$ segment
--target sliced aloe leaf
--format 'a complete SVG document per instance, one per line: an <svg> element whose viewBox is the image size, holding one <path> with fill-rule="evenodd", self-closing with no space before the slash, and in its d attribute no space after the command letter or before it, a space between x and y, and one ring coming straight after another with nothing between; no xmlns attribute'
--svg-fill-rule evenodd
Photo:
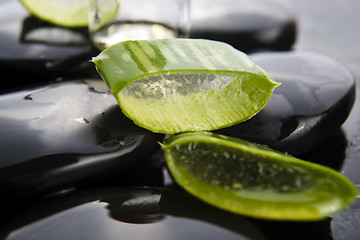
<svg viewBox="0 0 360 240"><path fill-rule="evenodd" d="M131 41L121 42L106 49L92 60L96 65L98 72L108 84L124 113L137 124L154 132L169 133L192 131L212 130L230 126L248 119L260 111L266 104L273 90L278 84L263 70L258 66L245 54L224 43L210 40L180 39L167 39L169 40Z"/></svg>
<svg viewBox="0 0 360 240"><path fill-rule="evenodd" d="M92 24L90 30L95 30L109 21L116 15L118 8L118 2L115 0L103 0L97 4L102 6L96 14L95 11L92 7L90 12L89 9L89 5L92 0L20 0L20 3L34 16L38 18L51 23L57 25L65 27L84 27L88 26L89 17ZM101 15L101 21L97 18L96 18L95 14Z"/></svg>
<svg viewBox="0 0 360 240"><path fill-rule="evenodd" d="M209 133L187 133L170 137L162 147L164 151L167 165L176 182L193 195L212 205L228 211L253 217L276 220L318 220L336 213L342 210L351 204L358 193L358 191L351 181L341 174L327 167L301 160L294 157L237 139Z"/></svg>

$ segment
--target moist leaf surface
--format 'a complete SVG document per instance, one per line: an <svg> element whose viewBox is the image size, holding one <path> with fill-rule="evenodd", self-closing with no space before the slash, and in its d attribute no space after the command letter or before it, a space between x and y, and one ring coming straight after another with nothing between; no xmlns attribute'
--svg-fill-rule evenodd
<svg viewBox="0 0 360 240"><path fill-rule="evenodd" d="M245 54L224 43L210 40L180 39L146 40L121 42L108 48L93 59L99 73L107 83L118 102L123 112L138 125L155 132L166 133L174 133L192 131L212 130L230 126L249 119L264 107L271 95L273 90L278 84L263 70L258 66Z"/></svg>
<svg viewBox="0 0 360 240"><path fill-rule="evenodd" d="M356 187L345 177L339 173L329 168L295 158L291 156L237 139L209 133L187 133L171 137L163 147L168 168L176 181L186 190L190 193L208 203L225 210L254 217L277 220L318 220L336 213L347 207L354 199L358 193Z"/></svg>

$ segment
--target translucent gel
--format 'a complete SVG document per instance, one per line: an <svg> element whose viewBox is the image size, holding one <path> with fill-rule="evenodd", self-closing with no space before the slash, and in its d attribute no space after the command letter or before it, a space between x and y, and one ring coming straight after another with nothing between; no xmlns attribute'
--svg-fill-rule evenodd
<svg viewBox="0 0 360 240"><path fill-rule="evenodd" d="M263 107L267 98L263 99L268 93L263 89L267 88L260 84L266 84L254 75L210 72L191 72L187 73L171 72L164 74L151 75L135 81L130 84L118 93L118 100L121 107L126 110L125 114L131 118L137 120L139 125L143 125L150 126L153 131L158 131L155 127L160 126L168 129L167 133L173 133L181 131L197 131L215 129L237 122L245 120L253 115Z"/></svg>

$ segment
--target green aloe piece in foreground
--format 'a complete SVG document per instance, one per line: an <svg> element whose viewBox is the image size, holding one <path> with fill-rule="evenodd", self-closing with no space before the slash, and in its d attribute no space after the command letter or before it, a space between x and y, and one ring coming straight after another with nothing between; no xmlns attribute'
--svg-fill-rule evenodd
<svg viewBox="0 0 360 240"><path fill-rule="evenodd" d="M244 53L223 42L198 39L164 39L162 40L142 40L121 42L108 48L92 59L99 73L107 83L125 115L131 119L138 125L154 132L173 134L179 132L213 130L233 125L249 119L261 110L266 104L275 88L278 84L263 70L258 66Z"/></svg>
<svg viewBox="0 0 360 240"><path fill-rule="evenodd" d="M210 133L185 133L170 137L162 147L165 155L167 166L177 183L190 193L202 200L214 206L235 213L260 218L275 220L318 220L334 214L342 210L351 204L358 193L358 191L351 181L341 174L330 168L301 160L291 156L257 145L237 139Z"/></svg>

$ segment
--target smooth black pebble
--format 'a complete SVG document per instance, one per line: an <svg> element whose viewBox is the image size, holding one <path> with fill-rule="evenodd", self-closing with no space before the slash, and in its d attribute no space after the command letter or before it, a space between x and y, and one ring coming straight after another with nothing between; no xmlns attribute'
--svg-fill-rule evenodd
<svg viewBox="0 0 360 240"><path fill-rule="evenodd" d="M146 161L159 147L158 142L161 136L136 126L127 118L123 115L114 98L107 88L104 82L100 80L74 80L29 90L26 90L0 95L0 187L2 194L0 199L23 196L34 196L70 188L75 188L81 185L102 180L110 177L124 174L134 167L145 165Z"/></svg>
<svg viewBox="0 0 360 240"><path fill-rule="evenodd" d="M343 66L327 56L313 52L290 51L286 52L259 53L251 55L252 59L272 76L276 81L282 83L274 91L269 101L263 110L249 120L238 125L217 131L220 133L237 137L257 143L266 145L272 148L295 155L305 153L317 146L333 134L344 123L351 111L355 98L355 80L349 71Z"/></svg>
<svg viewBox="0 0 360 240"><path fill-rule="evenodd" d="M296 16L292 5L283 1L275 0L197 0L191 2L191 24L190 37L211 39L226 42L239 49L246 52L256 49L266 48L267 49L290 49L296 40L297 32L297 25Z"/></svg>

